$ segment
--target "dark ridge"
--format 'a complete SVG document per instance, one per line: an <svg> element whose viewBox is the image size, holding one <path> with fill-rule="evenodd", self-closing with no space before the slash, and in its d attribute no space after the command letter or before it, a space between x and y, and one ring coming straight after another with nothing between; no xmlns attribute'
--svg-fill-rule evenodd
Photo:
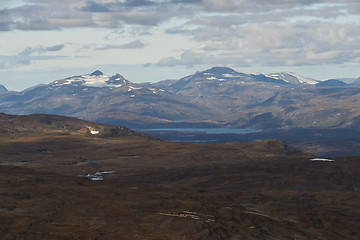
<svg viewBox="0 0 360 240"><path fill-rule="evenodd" d="M17 115L11 115L0 113L0 133L11 134L23 134L21 133L30 134L35 133L69 135L87 135L97 137L120 137L135 136L147 138L149 139L154 138L140 132L134 131L122 126L116 126L91 122L75 118L65 116L45 114Z"/></svg>
<svg viewBox="0 0 360 240"><path fill-rule="evenodd" d="M1 85L0 86L0 93L8 92L8 91L5 86Z"/></svg>
<svg viewBox="0 0 360 240"><path fill-rule="evenodd" d="M346 86L347 84L339 80L335 79L331 79L321 82L318 83L314 86L321 87L331 87L342 86Z"/></svg>
<svg viewBox="0 0 360 240"><path fill-rule="evenodd" d="M92 76L100 76L104 74L99 70L97 70L91 74L89 75Z"/></svg>

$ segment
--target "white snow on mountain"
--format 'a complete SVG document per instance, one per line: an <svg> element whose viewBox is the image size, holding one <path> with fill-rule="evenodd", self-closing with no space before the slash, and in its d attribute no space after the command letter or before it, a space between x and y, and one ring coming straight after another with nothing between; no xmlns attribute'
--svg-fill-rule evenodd
<svg viewBox="0 0 360 240"><path fill-rule="evenodd" d="M119 74L112 77L102 74L96 74L92 73L94 74L80 75L82 76L76 76L61 80L58 80L54 82L53 83L54 86L71 85L79 85L91 87L120 87L125 84L129 82L126 80L120 75Z"/></svg>
<svg viewBox="0 0 360 240"><path fill-rule="evenodd" d="M239 77L239 74L223 74L222 73L223 77L228 78L234 78Z"/></svg>
<svg viewBox="0 0 360 240"><path fill-rule="evenodd" d="M138 87L128 86L128 92L132 91L133 90L137 90L142 89L142 87Z"/></svg>
<svg viewBox="0 0 360 240"><path fill-rule="evenodd" d="M281 72L283 73L275 73L267 74L264 76L270 77L276 79L284 80L286 82L297 85L314 85L318 83L319 83L319 81L309 78L293 73Z"/></svg>
<svg viewBox="0 0 360 240"><path fill-rule="evenodd" d="M329 162L333 162L335 161L331 159L321 158L313 158L309 160L314 161L320 161Z"/></svg>

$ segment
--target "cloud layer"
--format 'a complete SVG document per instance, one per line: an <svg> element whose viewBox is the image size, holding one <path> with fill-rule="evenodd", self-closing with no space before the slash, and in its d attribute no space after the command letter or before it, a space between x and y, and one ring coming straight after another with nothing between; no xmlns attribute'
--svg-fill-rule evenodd
<svg viewBox="0 0 360 240"><path fill-rule="evenodd" d="M81 0L77 1L69 0L26 0L26 4L22 6L0 10L0 31L7 32L17 30L25 31L73 29L74 28L129 29L142 27L147 28L149 33L153 35L153 42L145 41L141 38L127 43L104 43L93 49L99 51L111 49L142 49L146 51L147 47L151 47L157 39L156 31L161 29L165 35L173 37L180 36L185 37L194 42L193 47L187 48L180 45L177 54L172 53L167 57L158 59L154 56L153 66L193 66L199 64L229 64L241 66L257 65L268 66L296 66L330 64L360 63L360 2L356 0L296 0L292 1L278 0L97 0ZM14 64L30 64L33 53L42 54L49 51L60 51L65 45L58 45L47 48L30 48L20 52Z"/></svg>

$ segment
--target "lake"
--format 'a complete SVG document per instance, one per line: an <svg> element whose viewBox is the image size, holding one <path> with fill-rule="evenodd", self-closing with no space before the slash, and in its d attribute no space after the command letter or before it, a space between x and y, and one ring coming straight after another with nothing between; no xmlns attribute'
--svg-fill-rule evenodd
<svg viewBox="0 0 360 240"><path fill-rule="evenodd" d="M258 133L264 131L261 129L245 129L223 128L155 128L151 129L134 129L134 130L143 132L149 135L157 137L165 140L181 142L187 142L210 143L218 143L231 141L236 140L242 135L254 133Z"/></svg>

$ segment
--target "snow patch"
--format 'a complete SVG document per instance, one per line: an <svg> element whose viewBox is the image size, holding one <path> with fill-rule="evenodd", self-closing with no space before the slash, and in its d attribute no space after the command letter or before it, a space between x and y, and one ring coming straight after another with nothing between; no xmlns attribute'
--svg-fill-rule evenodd
<svg viewBox="0 0 360 240"><path fill-rule="evenodd" d="M99 131L93 130L89 131L92 132L90 133L94 135L99 134Z"/></svg>
<svg viewBox="0 0 360 240"><path fill-rule="evenodd" d="M114 171L105 171L99 172L99 171L94 174L89 174L91 173L84 175L77 175L80 177L85 177L92 181L102 181L103 179L103 174L110 174L116 172Z"/></svg>
<svg viewBox="0 0 360 240"><path fill-rule="evenodd" d="M79 76L75 76L64 80L58 80L53 83L57 86L65 85L69 85L78 83L84 86L93 87L121 87L121 85L127 82L123 79L122 84L108 83L110 79L110 77L106 75L83 75ZM121 78L116 78L118 79L112 79L115 80L121 80Z"/></svg>
<svg viewBox="0 0 360 240"><path fill-rule="evenodd" d="M149 89L154 93L152 94L156 94L157 93L156 89L152 88Z"/></svg>
<svg viewBox="0 0 360 240"><path fill-rule="evenodd" d="M314 85L318 83L318 81L310 78L304 77L300 75L294 73L290 73L285 72L281 73L277 73L267 74L265 76L276 79L282 80L288 83L299 85Z"/></svg>
<svg viewBox="0 0 360 240"><path fill-rule="evenodd" d="M240 76L237 74L223 74L222 73L223 77L230 78L234 78Z"/></svg>
<svg viewBox="0 0 360 240"><path fill-rule="evenodd" d="M330 162L334 162L334 160L323 158L313 158L309 160L314 161L321 161Z"/></svg>
<svg viewBox="0 0 360 240"><path fill-rule="evenodd" d="M128 92L132 91L133 90L137 90L142 89L142 87L138 87L138 88L130 86L128 86Z"/></svg>

